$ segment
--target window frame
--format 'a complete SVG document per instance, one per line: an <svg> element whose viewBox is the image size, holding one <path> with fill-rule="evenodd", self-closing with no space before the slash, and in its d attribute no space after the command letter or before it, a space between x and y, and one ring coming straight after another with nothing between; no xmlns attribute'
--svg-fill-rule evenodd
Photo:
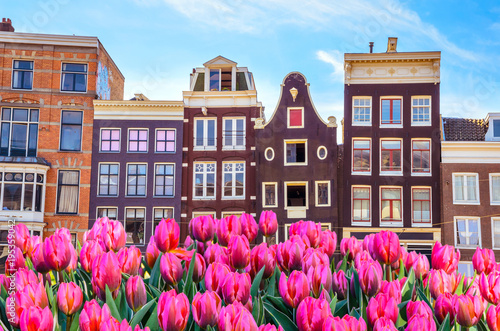
<svg viewBox="0 0 500 331"><path fill-rule="evenodd" d="M149 151L149 143L150 139L149 134L149 128L138 128L132 127L134 128L128 128L127 131L127 153L148 153ZM130 141L131 143L130 136L130 132L136 130L138 135L137 140L137 146L138 150L136 151L131 151L130 148ZM146 131L146 150L144 151L140 151L139 148L139 143L144 141L139 139L139 135L141 131Z"/></svg>
<svg viewBox="0 0 500 331"><path fill-rule="evenodd" d="M353 96L352 99L352 126L372 126L373 110L373 101L371 96ZM355 109L358 108L366 108L368 107L355 106L355 100L370 100L370 107L369 105L370 110L369 121L365 122L361 122L355 121Z"/></svg>
<svg viewBox="0 0 500 331"><path fill-rule="evenodd" d="M217 117L194 117L193 134L194 138L193 143L193 150L217 150ZM211 120L215 121L214 122L214 146L210 146L207 144L208 140L208 138L202 137L203 143L203 145L197 145L198 134L197 129L197 122L199 121L203 121L203 129L204 133L208 133L208 122Z"/></svg>
<svg viewBox="0 0 500 331"><path fill-rule="evenodd" d="M45 207L46 179L47 173L36 168L25 168L23 169L7 167L3 167L0 171L0 209L2 212L15 213L39 213L43 218L44 208ZM7 184L12 184L21 185L20 208L22 207L22 209L9 209L4 210L5 186ZM25 210L26 185L31 185L33 186L31 206L31 210ZM22 181L8 180L4 176L8 173L22 174ZM36 210L37 187L41 187L40 198L40 211ZM31 173L34 176L33 181L27 181L26 176ZM43 176L42 182L38 182L38 175ZM8 218L12 217L10 214Z"/></svg>
<svg viewBox="0 0 500 331"><path fill-rule="evenodd" d="M304 107L287 107L287 128L291 129L296 128L304 128ZM290 124L291 120L290 113L291 110L300 110L301 112L301 125L299 126L293 126Z"/></svg>
<svg viewBox="0 0 500 331"><path fill-rule="evenodd" d="M153 193L153 197L164 198L174 198L176 193L175 186L176 170L175 168L176 164L171 162L157 162L159 163L154 163L154 176ZM157 195L156 192L156 188L157 184L156 182L157 172L157 168L158 164L163 166L167 165L172 166L173 171L173 175L158 175L161 176L165 176L163 177L172 176L173 180L172 189L172 195ZM165 192L165 187L171 185L165 185L164 181L163 189Z"/></svg>
<svg viewBox="0 0 500 331"><path fill-rule="evenodd" d="M3 131L1 128L5 122L9 124L8 141L8 146L7 148L8 152L6 156L17 157L14 155L12 155L12 146L13 128L15 123L25 123L27 128L26 131L26 146L25 153L24 157L34 157L31 155L29 155L29 147L30 129L31 125L36 125L36 130L34 131L36 135L36 145L35 158L38 154L39 135L38 134L40 126L40 109L38 108L4 107L0 107L0 140L2 137ZM15 109L20 110L26 109L28 112L28 121L15 121L13 117ZM31 115L34 110L38 111L38 119L36 122L31 120ZM3 111L9 109L10 113L9 120L3 120Z"/></svg>
<svg viewBox="0 0 500 331"><path fill-rule="evenodd" d="M478 248L476 247L482 248L482 244L481 223L481 218L477 216L454 216L454 246L458 248L467 249L473 249ZM469 237L470 237L469 226L468 222L472 220L477 221L478 225L478 245L462 244L458 244L457 241L457 234L458 236L457 227L457 221L460 220L466 220L466 233L469 233Z"/></svg>
<svg viewBox="0 0 500 331"><path fill-rule="evenodd" d="M154 136L155 145L154 147L155 153L168 154L172 154L176 153L177 149L176 143L177 145L177 129L175 128L156 128L155 131L155 138ZM164 132L170 131L174 131L174 141L173 139L174 145L174 150L172 151L158 151L157 147L158 139L158 131L166 131ZM165 140L165 148L165 150L167 145L166 144L168 142L172 142L169 140Z"/></svg>
<svg viewBox="0 0 500 331"><path fill-rule="evenodd" d="M452 173L452 188L453 204L460 205L480 205L480 200L479 179L479 175L480 174L476 173L456 172L458 173ZM455 178L460 176L473 176L477 179L475 180L476 192L476 199L475 201L463 200L457 200L456 198L455 187ZM468 196L467 195L468 186L464 184L464 197Z"/></svg>
<svg viewBox="0 0 500 331"><path fill-rule="evenodd" d="M496 140L500 138L500 128L498 133L496 129L495 128L495 123L500 123L500 119L496 118L491 120L492 122L492 138Z"/></svg>
<svg viewBox="0 0 500 331"><path fill-rule="evenodd" d="M210 211L193 211L192 214L192 218L194 218L200 216L209 215L213 217L215 220L216 216L216 211L212 211L214 210Z"/></svg>
<svg viewBox="0 0 500 331"><path fill-rule="evenodd" d="M73 110L61 109L60 120L60 124L59 145L59 151L62 152L82 152L83 148L83 137L84 115L84 111L77 110ZM83 115L81 116L80 133L80 146L78 150L68 149L62 149L61 147L63 135L63 125L68 125L73 126L78 124L63 124L63 113L65 112L79 112Z"/></svg>
<svg viewBox="0 0 500 331"><path fill-rule="evenodd" d="M352 155L351 160L351 174L354 175L371 175L372 171L372 140L371 138L357 137L356 138L352 138L351 155ZM354 170L354 162L355 160L354 155L355 147L354 149L355 141L368 141L369 143L369 170ZM355 149L364 151L367 149Z"/></svg>
<svg viewBox="0 0 500 331"><path fill-rule="evenodd" d="M403 192L403 186L383 185L383 186L379 186L379 200L380 222L380 226L382 227L386 226L387 227L402 227L404 223L404 215ZM382 204L384 200L397 201L393 199L383 199L382 196L382 191L385 189L399 189L400 191L400 208L401 220L396 220L384 221L382 218ZM392 215L392 210L391 213Z"/></svg>
<svg viewBox="0 0 500 331"><path fill-rule="evenodd" d="M411 175L414 176L432 176L432 141L431 139L423 138L412 138L411 141ZM415 172L414 161L414 151L420 151L421 155L424 151L429 151L429 170L427 171L419 172ZM429 148L430 149L426 150L421 149L415 150L414 149L413 143L416 142L420 142L418 141L424 142L424 141L429 143Z"/></svg>
<svg viewBox="0 0 500 331"><path fill-rule="evenodd" d="M96 219L99 218L99 209L104 209L108 210L111 209L115 209L116 211L116 219L112 219L115 220L119 220L118 209L119 211L118 206L97 206L96 209ZM104 216L109 218L109 216L108 215Z"/></svg>
<svg viewBox="0 0 500 331"><path fill-rule="evenodd" d="M227 217L233 215L235 215L239 217L240 216L244 213L246 212L244 211L222 211L221 214L221 218Z"/></svg>
<svg viewBox="0 0 500 331"><path fill-rule="evenodd" d="M285 181L284 184L284 209L287 210L304 210L302 209L308 210L309 208L309 190L308 186L309 182L307 181ZM288 206L288 202L287 189L288 186L305 186L305 190L306 198L305 197L306 206Z"/></svg>
<svg viewBox="0 0 500 331"><path fill-rule="evenodd" d="M284 166L307 166L308 164L308 139L284 139ZM305 161L303 162L288 162L287 159L287 145L290 144L296 144L298 143L304 143L305 147L304 149L305 151Z"/></svg>
<svg viewBox="0 0 500 331"><path fill-rule="evenodd" d="M235 160L231 161L222 161L222 181L221 190L222 188L221 195L222 199L227 200L242 200L246 198L246 162L243 160ZM237 172L235 168L235 164L239 164L237 163L243 164L243 195L235 195L236 191L236 174L242 172ZM229 196L225 196L225 183L224 178L226 173L227 174L230 173L232 177L232 184L231 189L233 194ZM231 171L229 172L225 170L225 164L232 164L233 166Z"/></svg>
<svg viewBox="0 0 500 331"><path fill-rule="evenodd" d="M495 250L500 250L500 243L499 241L498 246L495 246L495 228L494 224L495 222L499 222L500 224L500 217L491 217L491 226L492 244L492 249Z"/></svg>
<svg viewBox="0 0 500 331"><path fill-rule="evenodd" d="M222 118L222 125L223 129L222 134L222 150L246 150L246 118L243 116L228 116ZM226 144L226 130L227 132L226 124L226 120L231 120L235 121L239 120L243 120L243 135L242 133L243 145L237 145L236 143L229 145ZM231 128L231 140L236 142L238 137L237 134L238 130L233 130L233 127L237 124L233 124ZM236 135L233 133L236 132ZM215 129L216 131L216 126Z"/></svg>
<svg viewBox="0 0 500 331"><path fill-rule="evenodd" d="M57 184L56 199L55 214L60 215L78 215L79 213L80 192L81 176L81 171L76 169L58 169L57 174ZM77 172L78 174L78 184L64 184L62 185L71 186L75 186L79 189L78 190L76 205L76 212L74 213L62 212L59 211L60 187L60 173L63 171Z"/></svg>
<svg viewBox="0 0 500 331"><path fill-rule="evenodd" d="M175 208L172 206L154 206L152 209L152 234L154 234L156 226L155 224L156 220L156 210L159 209L163 210L164 211L166 209L171 209L172 211L172 218L176 217L175 216ZM164 216L163 217L164 219ZM161 223L161 220L160 221Z"/></svg>
<svg viewBox="0 0 500 331"><path fill-rule="evenodd" d="M315 206L318 207L330 207L331 205L331 181L329 180L318 180L320 181L315 181ZM325 204L319 204L318 185L319 184L327 184L327 190L328 194L327 198L328 202Z"/></svg>
<svg viewBox="0 0 500 331"><path fill-rule="evenodd" d="M325 160L327 158L328 154L328 149L323 145L322 145L317 148L317 156L319 160ZM320 157L320 151L324 149L325 151L325 155L324 157Z"/></svg>
<svg viewBox="0 0 500 331"><path fill-rule="evenodd" d="M430 186L412 186L411 189L411 215L412 227L432 227L432 187ZM415 222L414 215L414 190L422 190L424 189L428 190L429 194L429 200L416 200L419 201L428 201L429 203L429 218L430 216L429 222Z"/></svg>
<svg viewBox="0 0 500 331"><path fill-rule="evenodd" d="M131 245L140 246L144 246L146 245L146 241L147 213L147 208L142 206L129 206L124 208L123 227L125 231L126 237L126 246L133 246ZM127 210L129 209L135 209L135 210L139 209L143 209L144 211L144 231L143 242L141 243L128 243L128 235L126 230L127 220L128 222L127 214ZM137 219L137 210L135 213L135 218L133 219Z"/></svg>
<svg viewBox="0 0 500 331"><path fill-rule="evenodd" d="M380 124L380 128L402 128L403 126L403 97L401 96L382 96L384 97L380 97L379 116ZM383 117L382 104L384 100L389 100L393 101L396 100L400 100L401 104L400 111L400 123L383 123ZM393 111L394 113L393 107L391 107L391 117L393 117ZM393 104L391 101L391 105Z"/></svg>
<svg viewBox="0 0 500 331"><path fill-rule="evenodd" d="M411 117L411 126L432 126L432 96L430 95L413 95L411 98L411 113L410 111ZM422 107L419 105L414 106L412 102L416 99L428 99L429 101L429 107L428 105L429 113L429 121L427 122L415 122L414 119L414 108L423 108L428 107L424 105Z"/></svg>
<svg viewBox="0 0 500 331"><path fill-rule="evenodd" d="M120 163L116 162L99 162L98 165L98 175L97 192L97 196L100 197L117 197L119 196L120 172ZM113 165L117 165L118 167L118 173L116 174L117 178L117 191L116 195L109 195L111 194L104 195L100 194L101 182L101 165L109 165L107 166ZM109 191L109 177L113 175L108 174L108 193Z"/></svg>
<svg viewBox="0 0 500 331"><path fill-rule="evenodd" d="M128 162L130 163L126 163L126 182L125 193L125 197L142 198L146 198L148 195L148 163L142 162ZM145 194L143 195L136 195L138 194L133 195L129 195L129 190L128 192L129 184L129 166L131 166L132 165L136 165L134 166L143 165L146 167L145 175ZM136 175L131 175L134 176L141 176L143 175L134 174ZM140 185L136 184L136 194L137 192L137 187Z"/></svg>
<svg viewBox="0 0 500 331"><path fill-rule="evenodd" d="M217 161L194 161L193 164L193 183L192 190L193 188L192 197L193 200L215 200L217 197ZM203 195L201 196L195 196L196 188L196 164L204 164L203 169L203 187L202 185ZM208 172L206 170L206 164L214 164L214 170L213 172L214 176L214 187L213 185L214 192L214 196L207 196L206 191L207 193L207 176Z"/></svg>
<svg viewBox="0 0 500 331"><path fill-rule="evenodd" d="M113 127L102 127L104 128L100 128L99 137L99 152L102 153L120 153L121 149L121 128ZM110 151L102 150L102 144L103 140L102 137L102 133L105 129L110 131L110 141L109 139L110 145ZM111 139L111 131L115 131L113 130L118 130L119 134L119 136L118 140L115 140ZM111 150L111 142L115 142L113 141L118 141L118 149L117 151ZM107 141L109 140L104 140Z"/></svg>
<svg viewBox="0 0 500 331"><path fill-rule="evenodd" d="M403 174L403 159L404 161L403 152L403 139L401 138L380 138L379 143L379 148L380 162L379 167L380 175L383 176L402 176ZM400 147L399 152L400 150L400 170L382 170L382 161L383 163L382 153L383 149L382 148L382 143L385 141L399 141ZM391 155L392 155L393 151L397 151L394 149L386 149L390 151Z"/></svg>
<svg viewBox="0 0 500 331"><path fill-rule="evenodd" d="M267 147L264 152L264 156L267 161L273 161L275 156L275 153L273 148L271 147ZM267 152L269 149L272 153L272 157L271 158L267 158Z"/></svg>
<svg viewBox="0 0 500 331"><path fill-rule="evenodd" d="M490 201L490 205L500 205L500 195L498 196L498 200L494 200L493 191L493 177L499 177L500 179L500 173L489 173L489 187Z"/></svg>
<svg viewBox="0 0 500 331"><path fill-rule="evenodd" d="M278 208L278 183L276 182L262 182L262 204L263 208ZM275 204L271 205L266 204L266 193L265 189L266 185L270 185L274 186L274 187L275 199L274 197Z"/></svg>
<svg viewBox="0 0 500 331"><path fill-rule="evenodd" d="M88 92L88 87L89 81L88 83L89 69L89 63L85 62L63 61L61 61L60 74L60 92L65 93L77 93L84 94ZM78 74L84 74L85 76L85 91L65 90L63 88L63 76L65 72L63 69L64 64L82 64L86 66L86 70L85 73L79 72L68 72L73 75Z"/></svg>
<svg viewBox="0 0 500 331"><path fill-rule="evenodd" d="M34 64L35 60L34 59L28 60L30 59L21 59L17 58L19 59L12 59L12 68L11 85L11 89L13 90L28 91L33 91L34 75ZM31 78L31 87L29 88L18 88L14 87L14 72L16 71L26 72L30 72L32 73ZM31 70L27 69L16 69L15 70L14 65L16 61L31 62L32 62L32 68ZM23 75L23 82L24 80L24 73Z"/></svg>
<svg viewBox="0 0 500 331"><path fill-rule="evenodd" d="M351 188L351 224L354 226L371 226L372 222L372 187L369 185L352 185ZM365 201L368 200L368 204L369 220L365 221L361 220L355 220L354 217L354 202L357 200ZM354 199L354 190L357 189L368 189L369 191L369 198L367 199Z"/></svg>

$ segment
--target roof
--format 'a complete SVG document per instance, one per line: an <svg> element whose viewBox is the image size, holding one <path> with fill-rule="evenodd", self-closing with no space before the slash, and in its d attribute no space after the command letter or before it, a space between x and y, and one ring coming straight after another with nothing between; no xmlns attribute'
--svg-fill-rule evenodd
<svg viewBox="0 0 500 331"><path fill-rule="evenodd" d="M14 157L10 156L11 157L5 156L0 156L0 163L11 163L32 164L38 164L48 166L52 165L51 164L41 157L22 157L18 156Z"/></svg>
<svg viewBox="0 0 500 331"><path fill-rule="evenodd" d="M448 141L485 141L485 135L488 129L488 122L483 119L476 119L454 118L442 118L443 124L443 140Z"/></svg>

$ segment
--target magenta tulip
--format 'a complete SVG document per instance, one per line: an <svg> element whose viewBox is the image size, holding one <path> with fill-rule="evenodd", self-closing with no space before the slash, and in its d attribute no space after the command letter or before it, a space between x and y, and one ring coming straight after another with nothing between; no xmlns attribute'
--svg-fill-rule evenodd
<svg viewBox="0 0 500 331"><path fill-rule="evenodd" d="M436 331L436 325L432 316L432 314L430 318L428 316L420 315L415 315L410 318L409 318L407 326L404 331L423 331L421 330L430 331Z"/></svg>
<svg viewBox="0 0 500 331"><path fill-rule="evenodd" d="M125 247L126 243L126 234L122 222L113 220L108 220L100 229L99 234L99 238L103 243L107 250L111 250L117 252L123 247Z"/></svg>
<svg viewBox="0 0 500 331"><path fill-rule="evenodd" d="M49 237L45 239L43 246L43 251L45 262L50 269L57 271L61 271L65 269L71 262L71 243L64 234L54 234Z"/></svg>
<svg viewBox="0 0 500 331"><path fill-rule="evenodd" d="M125 291L125 295L128 305L135 313L147 303L147 298L146 289L143 280L141 276L132 276L126 281Z"/></svg>
<svg viewBox="0 0 500 331"><path fill-rule="evenodd" d="M294 270L300 270L302 265L302 260L306 247L303 241L297 236L293 236L288 240L284 242L277 245L276 254L277 262L281 269L281 270L290 272Z"/></svg>
<svg viewBox="0 0 500 331"><path fill-rule="evenodd" d="M222 287L222 292L224 300L226 304L230 304L237 301L244 305L249 300L250 296L251 279L249 273L243 273L243 274L231 272L225 277Z"/></svg>
<svg viewBox="0 0 500 331"><path fill-rule="evenodd" d="M258 233L258 226L254 218L251 214L243 213L240 217L239 219L241 224L242 230L242 235L243 235L247 238L249 242L253 242L256 237Z"/></svg>
<svg viewBox="0 0 500 331"><path fill-rule="evenodd" d="M42 308L35 306L33 306L28 308L23 311L20 317L20 327L21 331L35 331L33 330L42 331L53 331L53 315L49 307Z"/></svg>
<svg viewBox="0 0 500 331"><path fill-rule="evenodd" d="M83 269L88 272L91 272L92 268L93 261L105 252L101 242L94 240L87 240L81 249L80 254L80 263Z"/></svg>
<svg viewBox="0 0 500 331"><path fill-rule="evenodd" d="M226 259L229 265L229 259L227 255L227 248L223 247L218 244L213 244L208 246L204 253L204 256L206 264L209 265L217 260L223 259L225 261Z"/></svg>
<svg viewBox="0 0 500 331"><path fill-rule="evenodd" d="M494 272L495 273L490 273L487 277L483 272L479 279L479 285L480 292L483 298L494 305L498 305L500 302L500 273Z"/></svg>
<svg viewBox="0 0 500 331"><path fill-rule="evenodd" d="M367 326L363 318L361 316L359 320L352 316L346 315L341 318L337 317L329 316L325 321L322 328L322 331L335 331L339 330L344 331L367 331Z"/></svg>
<svg viewBox="0 0 500 331"><path fill-rule="evenodd" d="M323 324L328 317L332 315L331 310L329 304L326 300L315 299L311 297L306 297L299 305L297 309L296 318L297 326L299 331L321 331Z"/></svg>
<svg viewBox="0 0 500 331"><path fill-rule="evenodd" d="M131 275L138 275L138 274L142 259L142 253L138 248L134 246L126 247L120 249L117 256L122 272Z"/></svg>
<svg viewBox="0 0 500 331"><path fill-rule="evenodd" d="M478 247L475 252L472 258L472 262L474 270L479 274L483 273L483 272L487 275L496 269L497 264L495 260L495 255L492 249L481 249Z"/></svg>
<svg viewBox="0 0 500 331"><path fill-rule="evenodd" d="M228 266L217 262L213 262L215 263L210 264L207 269L205 275L205 286L207 291L211 291L216 292L222 297L222 286L226 276L231 272Z"/></svg>
<svg viewBox="0 0 500 331"><path fill-rule="evenodd" d="M401 285L401 284L398 280L390 281L392 282L387 281L383 280L381 286L379 293L386 294L390 296L391 297L395 298L397 304L400 304L402 300Z"/></svg>
<svg viewBox="0 0 500 331"><path fill-rule="evenodd" d="M368 321L371 326L374 326L376 320L380 318L385 317L396 323L398 317L399 311L396 300L393 298L385 294L379 294L370 299L367 308L367 313Z"/></svg>
<svg viewBox="0 0 500 331"><path fill-rule="evenodd" d="M16 290L18 291L22 291L28 284L36 285L42 282L43 283L41 275L37 276L33 270L29 270L29 269L24 268L18 270L15 275L15 280ZM7 278L8 286L6 287L6 291L10 286L10 278Z"/></svg>
<svg viewBox="0 0 500 331"><path fill-rule="evenodd" d="M232 236L238 236L242 235L242 227L239 217L232 215L227 217L220 219L217 224L217 228L216 232L217 236L219 242L221 246L227 247Z"/></svg>
<svg viewBox="0 0 500 331"><path fill-rule="evenodd" d="M342 300L346 298L347 294L347 285L348 287L347 279L345 275L344 271L340 270L338 272L334 272L332 276L332 289L335 294L337 294L338 300Z"/></svg>
<svg viewBox="0 0 500 331"><path fill-rule="evenodd" d="M158 319L160 327L163 331L180 331L185 330L190 314L190 304L187 296L183 293L177 294L174 288L170 291L162 293L159 299L157 309Z"/></svg>
<svg viewBox="0 0 500 331"><path fill-rule="evenodd" d="M190 222L190 229L193 236L197 241L203 242L207 242L211 241L214 237L216 226L214 219L211 215L203 215L192 219Z"/></svg>
<svg viewBox="0 0 500 331"><path fill-rule="evenodd" d="M121 271L118 259L116 255L113 251L109 251L96 258L93 264L92 271L92 283L95 288L96 293L104 302L106 285L112 293L116 291L120 287L122 279Z"/></svg>
<svg viewBox="0 0 500 331"><path fill-rule="evenodd" d="M488 310L486 315L486 319L488 326L491 331L500 331L500 306L490 306Z"/></svg>
<svg viewBox="0 0 500 331"><path fill-rule="evenodd" d="M367 296L371 297L375 295L379 292L382 282L383 272L381 267L379 263L375 261L371 262L366 262L361 265L358 271L360 286L362 290Z"/></svg>
<svg viewBox="0 0 500 331"><path fill-rule="evenodd" d="M186 260L186 275L189 269L190 265L194 258L195 264L193 271L192 279L195 283L199 283L204 277L206 269L206 264L204 259L202 255L195 252L193 256L190 260Z"/></svg>
<svg viewBox="0 0 500 331"><path fill-rule="evenodd" d="M425 278L429 272L430 267L429 265L429 261L426 255L418 254L416 258L411 266L413 268L415 275L415 277L420 278Z"/></svg>
<svg viewBox="0 0 500 331"><path fill-rule="evenodd" d="M485 309L485 305L482 298L478 296L474 296L466 294L462 294L455 297L454 304L456 321L462 326L469 328L477 324L481 318L483 314Z"/></svg>
<svg viewBox="0 0 500 331"><path fill-rule="evenodd" d="M281 325L276 328L276 326L271 324L265 324L267 325L263 325L259 326L259 331L284 331L284 330Z"/></svg>
<svg viewBox="0 0 500 331"><path fill-rule="evenodd" d="M214 327L217 323L219 314L221 310L222 306L222 301L220 297L214 292L207 292L203 293L197 292L193 299L192 306L193 318L196 323L203 329L205 329L209 326Z"/></svg>
<svg viewBox="0 0 500 331"><path fill-rule="evenodd" d="M312 267L308 269L307 275L308 281L312 292L314 297L318 298L321 292L321 289L324 289L328 292L330 292L332 285L332 273L330 267L322 265L317 265L316 267Z"/></svg>
<svg viewBox="0 0 500 331"><path fill-rule="evenodd" d="M96 300L86 301L80 315L79 322L79 326L81 331L99 331L101 323L111 318L111 313L109 308L107 304L104 304L102 309Z"/></svg>
<svg viewBox="0 0 500 331"><path fill-rule="evenodd" d="M311 267L315 267L319 265L326 266L330 266L330 261L328 256L321 250L317 249L310 248L306 250L302 259L302 271L307 272Z"/></svg>
<svg viewBox="0 0 500 331"><path fill-rule="evenodd" d="M386 317L382 317L378 319L377 319L374 325L373 330L374 331L396 331L398 330L395 326L394 322L390 319Z"/></svg>
<svg viewBox="0 0 500 331"><path fill-rule="evenodd" d="M181 261L175 254L171 253L166 253L161 257L160 264L160 272L162 277L166 284L172 286L176 286L182 278L184 270L182 266Z"/></svg>
<svg viewBox="0 0 500 331"><path fill-rule="evenodd" d="M455 293L461 279L461 274L453 273L448 275L445 270L441 269L438 270L434 269L430 271L428 278L428 284L431 296L435 299L440 295L444 293Z"/></svg>
<svg viewBox="0 0 500 331"><path fill-rule="evenodd" d="M157 248L154 236L151 236L150 240L147 246L145 257L146 261L148 265L151 269L153 268L160 253L159 249Z"/></svg>
<svg viewBox="0 0 500 331"><path fill-rule="evenodd" d="M302 271L295 270L291 273L289 277L286 277L285 273L282 273L280 278L279 285L279 292L285 304L292 308L296 309L302 300L309 296L310 289L307 277Z"/></svg>
<svg viewBox="0 0 500 331"><path fill-rule="evenodd" d="M417 315L423 316L428 319L433 319L433 313L430 307L425 302L421 301L409 301L407 304L406 308L407 316L408 320Z"/></svg>
<svg viewBox="0 0 500 331"><path fill-rule="evenodd" d="M432 252L431 260L433 269L440 269L444 271L449 274L453 273L457 270L460 257L460 250L455 251L454 247L447 245L442 245L438 240L434 246Z"/></svg>
<svg viewBox="0 0 500 331"><path fill-rule="evenodd" d="M231 237L228 247L228 253L230 262L232 267L236 269L242 269L246 268L249 264L250 260L250 251L249 242L247 238L244 236L235 235Z"/></svg>
<svg viewBox="0 0 500 331"><path fill-rule="evenodd" d="M250 274L254 277L261 269L261 268L265 267L264 273L263 275L263 279L268 279L273 275L276 265L276 260L274 252L269 248L268 248L266 243L263 243L254 247L251 251L250 263L251 269Z"/></svg>
<svg viewBox="0 0 500 331"><path fill-rule="evenodd" d="M258 331L258 327L251 313L246 309L242 309L235 317L231 330L236 331Z"/></svg>
<svg viewBox="0 0 500 331"><path fill-rule="evenodd" d="M450 293L444 293L439 295L435 302L434 313L439 323L443 323L443 322L448 314L450 315L450 325L453 325L455 320L455 312L454 308L453 295Z"/></svg>
<svg viewBox="0 0 500 331"><path fill-rule="evenodd" d="M242 304L237 301L233 303L221 308L218 319L218 323L217 323L219 331L230 331L234 330L234 326L236 319L239 315L241 311L246 309Z"/></svg>
<svg viewBox="0 0 500 331"><path fill-rule="evenodd" d="M349 238L343 238L341 241L340 247L341 255L344 256L349 252L348 259L350 261L354 260L355 256L362 250L362 245L358 240L356 237L353 236Z"/></svg>
<svg viewBox="0 0 500 331"><path fill-rule="evenodd" d="M26 225L22 223L17 223L13 228L14 232L13 237L14 235L14 240L15 246L19 248L22 251L23 255L26 254L31 251L32 247L31 248L30 232Z"/></svg>
<svg viewBox="0 0 500 331"><path fill-rule="evenodd" d="M60 311L67 315L72 315L76 313L81 307L83 302L83 294L81 288L73 282L68 283L61 283L58 290L57 294L57 298L58 306Z"/></svg>
<svg viewBox="0 0 500 331"><path fill-rule="evenodd" d="M321 234L320 239L319 248L322 249L325 254L331 259L332 259L336 249L337 241L337 236L335 232L328 230L324 230Z"/></svg>
<svg viewBox="0 0 500 331"><path fill-rule="evenodd" d="M155 234L154 236L157 248L164 253L168 252L177 248L178 246L180 234L180 230L179 226L174 219L162 219L158 226L155 229Z"/></svg>
<svg viewBox="0 0 500 331"><path fill-rule="evenodd" d="M381 231L374 236L372 249L373 249L374 258L380 262L387 265L393 264L394 262L398 261L400 254L400 243L399 238L397 234L391 231Z"/></svg>
<svg viewBox="0 0 500 331"><path fill-rule="evenodd" d="M71 259L69 264L65 269L66 273L70 274L72 272L76 270L78 263L78 255L76 250L72 244L69 247Z"/></svg>
<svg viewBox="0 0 500 331"><path fill-rule="evenodd" d="M273 236L277 231L278 226L276 214L272 211L262 211L259 221L259 229L264 236L269 237Z"/></svg>

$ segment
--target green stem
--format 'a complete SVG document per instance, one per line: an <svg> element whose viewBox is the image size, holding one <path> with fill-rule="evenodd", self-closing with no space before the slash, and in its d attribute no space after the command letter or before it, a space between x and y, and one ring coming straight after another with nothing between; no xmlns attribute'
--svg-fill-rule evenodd
<svg viewBox="0 0 500 331"><path fill-rule="evenodd" d="M392 270L391 265L386 265L386 276L388 281L391 282L392 280Z"/></svg>
<svg viewBox="0 0 500 331"><path fill-rule="evenodd" d="M70 331L73 318L73 315L69 315L67 318L66 329L66 331Z"/></svg>

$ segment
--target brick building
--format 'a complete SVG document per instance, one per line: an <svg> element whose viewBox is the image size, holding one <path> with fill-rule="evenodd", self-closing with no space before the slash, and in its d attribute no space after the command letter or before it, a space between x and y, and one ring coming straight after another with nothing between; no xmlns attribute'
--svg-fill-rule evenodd
<svg viewBox="0 0 500 331"><path fill-rule="evenodd" d="M5 241L5 231L12 221L25 223L34 234L46 236L62 226L67 227L75 240L88 228L92 142L93 99L123 99L124 77L97 38L91 37L19 33L15 32L10 20L3 20L0 33L0 60L1 64L0 87L0 105L1 109L0 144L0 221L1 239Z"/></svg>

